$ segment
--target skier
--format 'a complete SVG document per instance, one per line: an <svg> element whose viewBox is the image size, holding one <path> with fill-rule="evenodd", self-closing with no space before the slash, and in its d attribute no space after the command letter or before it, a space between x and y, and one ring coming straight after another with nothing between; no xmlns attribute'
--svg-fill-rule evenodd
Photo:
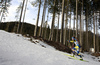
<svg viewBox="0 0 100 65"><path fill-rule="evenodd" d="M75 45L76 46L72 48L73 53L73 57L75 54L75 50L77 54L80 58L81 59L83 60L81 55L79 51L80 50L80 46L78 40L74 37L72 37L72 41L67 41L69 42L73 42Z"/></svg>

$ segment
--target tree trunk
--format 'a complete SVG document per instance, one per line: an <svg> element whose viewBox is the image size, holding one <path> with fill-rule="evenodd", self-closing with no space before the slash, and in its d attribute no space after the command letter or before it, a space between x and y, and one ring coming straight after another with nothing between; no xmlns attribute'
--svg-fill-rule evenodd
<svg viewBox="0 0 100 65"><path fill-rule="evenodd" d="M67 39L66 34L67 27L68 17L68 7L69 1L67 1L67 4L66 15L65 27L64 34L64 45L68 45L66 43L66 37Z"/></svg>
<svg viewBox="0 0 100 65"><path fill-rule="evenodd" d="M45 0L43 10L42 19L41 23L39 36L42 37L42 29L44 18L45 8L46 0Z"/></svg>
<svg viewBox="0 0 100 65"><path fill-rule="evenodd" d="M66 0L62 0L62 18L61 29L61 42L63 45L63 35L64 23L64 1Z"/></svg>
<svg viewBox="0 0 100 65"><path fill-rule="evenodd" d="M100 44L99 39L100 39L99 36L99 32L97 36L98 36L98 41L97 39L98 43L97 41L98 48L97 46L97 52L100 52L100 46L99 42ZM99 26L100 22L100 10L99 12L99 19L98 24L99 22L98 26ZM97 28L98 28L99 27L97 27Z"/></svg>
<svg viewBox="0 0 100 65"><path fill-rule="evenodd" d="M37 18L35 27L34 36L37 36L37 30L39 18L40 13L41 1L42 0L38 1L40 2L39 5Z"/></svg>
<svg viewBox="0 0 100 65"><path fill-rule="evenodd" d="M10 23L11 22L7 23L7 26L5 30L9 32L9 29Z"/></svg>
<svg viewBox="0 0 100 65"><path fill-rule="evenodd" d="M71 7L70 10L70 17L69 28L69 40L72 38L70 37L71 35L70 36L71 31L70 33L71 27Z"/></svg>
<svg viewBox="0 0 100 65"><path fill-rule="evenodd" d="M0 22L1 24L3 17L3 13L2 11Z"/></svg>
<svg viewBox="0 0 100 65"><path fill-rule="evenodd" d="M21 12L19 22L17 30L17 34L18 33L20 32L21 22L22 15L24 6L25 0L23 0L23 2Z"/></svg>
<svg viewBox="0 0 100 65"><path fill-rule="evenodd" d="M76 0L76 37L78 37L77 32L78 34L78 0Z"/></svg>
<svg viewBox="0 0 100 65"><path fill-rule="evenodd" d="M0 11L0 17L1 15L1 9Z"/></svg>
<svg viewBox="0 0 100 65"><path fill-rule="evenodd" d="M1 6L1 12L0 15L1 15L1 19L0 22L2 22L2 20L4 16L4 12L5 12L4 6L6 8L6 3L7 3L7 0L4 1L5 5L2 4L2 6ZM1 1L1 4L3 2L3 0ZM1 15L2 14L2 15Z"/></svg>
<svg viewBox="0 0 100 65"><path fill-rule="evenodd" d="M2 22L3 12L3 4L1 5L0 16L0 24ZM3 0L0 2L2 3Z"/></svg>
<svg viewBox="0 0 100 65"><path fill-rule="evenodd" d="M3 10L3 5L1 1L1 6L0 15L1 17Z"/></svg>
<svg viewBox="0 0 100 65"><path fill-rule="evenodd" d="M44 39L47 39L47 29L48 19L49 15L49 11L48 9L47 19L46 24L46 26L45 29L46 27L45 32Z"/></svg>
<svg viewBox="0 0 100 65"><path fill-rule="evenodd" d="M95 17L93 15L93 22L94 32L93 39L94 49L94 53L96 51L96 47L95 38Z"/></svg>
<svg viewBox="0 0 100 65"><path fill-rule="evenodd" d="M80 17L80 46L82 46L80 50L81 51L83 51L83 25L84 27L83 22L83 17L82 19L83 13L83 0L82 1L82 9ZM82 16L81 17L81 15L82 15Z"/></svg>
<svg viewBox="0 0 100 65"><path fill-rule="evenodd" d="M97 15L96 17L96 45L97 49L96 47L97 51L96 49L97 53L99 53L99 39L98 28Z"/></svg>
<svg viewBox="0 0 100 65"><path fill-rule="evenodd" d="M44 38L44 32L45 28L44 30L45 26L45 19L46 11L46 7L45 7L43 19L43 25L42 28L43 26L42 31L41 35L42 33L41 37ZM46 4L46 3L45 2L45 4Z"/></svg>
<svg viewBox="0 0 100 65"><path fill-rule="evenodd" d="M74 18L73 29L73 36L75 36L75 10L74 12Z"/></svg>
<svg viewBox="0 0 100 65"><path fill-rule="evenodd" d="M80 46L82 46L82 24L81 13L80 16ZM82 50L83 49L79 50L82 51Z"/></svg>
<svg viewBox="0 0 100 65"><path fill-rule="evenodd" d="M24 21L26 12L28 0L26 0L26 3L24 12L22 24L21 29L21 33L23 34L22 30L23 32Z"/></svg>
<svg viewBox="0 0 100 65"><path fill-rule="evenodd" d="M45 26L44 30L45 28L44 35L44 39L47 39L47 35L46 37L47 33L47 22L49 21L47 21L45 22Z"/></svg>
<svg viewBox="0 0 100 65"><path fill-rule="evenodd" d="M17 28L18 24L16 21L14 25L13 32L17 33L15 32L17 32Z"/></svg>
<svg viewBox="0 0 100 65"><path fill-rule="evenodd" d="M54 28L55 16L55 10L56 0L54 0L54 6L53 11L54 9L53 13L52 22L50 33L49 40L53 41L53 34Z"/></svg>
<svg viewBox="0 0 100 65"><path fill-rule="evenodd" d="M86 50L89 51L89 47L88 40L88 6L87 4L86 16Z"/></svg>
<svg viewBox="0 0 100 65"><path fill-rule="evenodd" d="M64 36L64 45L66 45L66 36L67 24L67 16L68 16L66 11L66 18L65 25Z"/></svg>
<svg viewBox="0 0 100 65"><path fill-rule="evenodd" d="M57 29L58 27L57 31L56 42L58 42L58 35L59 27L59 23L60 13L58 13L58 22Z"/></svg>

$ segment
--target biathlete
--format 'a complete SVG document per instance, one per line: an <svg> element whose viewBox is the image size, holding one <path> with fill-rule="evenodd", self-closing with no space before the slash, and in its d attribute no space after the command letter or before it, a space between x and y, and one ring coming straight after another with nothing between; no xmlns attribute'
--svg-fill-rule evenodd
<svg viewBox="0 0 100 65"><path fill-rule="evenodd" d="M72 41L67 41L69 42L73 42L75 45L76 46L72 48L73 54L74 54L73 57L75 54L75 49L77 54L80 58L81 60L82 58L82 57L79 51L80 50L80 46L78 40L74 37L72 37Z"/></svg>

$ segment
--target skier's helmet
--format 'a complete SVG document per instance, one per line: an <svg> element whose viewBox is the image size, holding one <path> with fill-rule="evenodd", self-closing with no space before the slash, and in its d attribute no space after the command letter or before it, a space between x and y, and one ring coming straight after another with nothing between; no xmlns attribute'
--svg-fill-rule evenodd
<svg viewBox="0 0 100 65"><path fill-rule="evenodd" d="M75 37L72 37L72 40L75 40Z"/></svg>

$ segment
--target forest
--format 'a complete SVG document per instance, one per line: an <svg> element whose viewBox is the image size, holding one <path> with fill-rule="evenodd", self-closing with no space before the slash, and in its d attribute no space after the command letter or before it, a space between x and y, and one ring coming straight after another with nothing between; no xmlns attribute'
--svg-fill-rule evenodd
<svg viewBox="0 0 100 65"><path fill-rule="evenodd" d="M36 23L36 25L29 24L24 22L25 13L27 5L28 0L22 0L22 4L17 8L20 9L16 12L20 14L21 15L15 17L18 17L19 21L7 22L2 22L2 19L5 19L6 16L8 11L7 12L9 6L11 6L10 4L11 0L1 0L0 3L0 29L5 30L9 32L13 32L22 34L24 35L29 34L29 36L40 38L44 39L45 40L51 41L58 42L61 44L66 46L67 47L71 47L69 46L73 45L66 40L71 40L71 37L74 36L78 39L81 46L81 51L88 51L89 53L90 48L94 48L94 52L100 53L100 4L100 0L36 0L30 3L33 7L37 6L38 8L38 13ZM41 24L39 27L38 25L40 14L41 9L43 6L43 10ZM48 23L48 17L50 17L49 14L52 14L52 16L51 27ZM46 11L48 14L46 15L45 16ZM55 21L57 18L57 24ZM47 20L44 19L47 18ZM22 16L23 14L23 18ZM61 22L60 20L61 18ZM61 29L60 27L61 25Z"/></svg>

